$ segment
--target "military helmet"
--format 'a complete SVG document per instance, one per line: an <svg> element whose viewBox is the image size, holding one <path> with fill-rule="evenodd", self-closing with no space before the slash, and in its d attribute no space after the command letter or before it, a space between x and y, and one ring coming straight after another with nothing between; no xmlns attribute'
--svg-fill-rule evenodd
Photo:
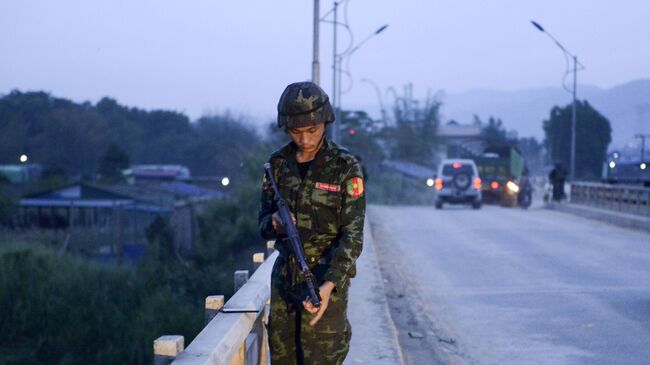
<svg viewBox="0 0 650 365"><path fill-rule="evenodd" d="M278 127L295 128L305 127L325 122L330 123L335 120L335 116L327 94L316 84L312 82L297 82L287 86L281 96L278 105Z"/></svg>

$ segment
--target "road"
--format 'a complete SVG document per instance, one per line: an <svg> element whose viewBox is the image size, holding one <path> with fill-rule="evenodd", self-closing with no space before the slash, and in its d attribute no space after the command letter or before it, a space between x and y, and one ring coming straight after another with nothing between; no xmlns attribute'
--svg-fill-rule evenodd
<svg viewBox="0 0 650 365"><path fill-rule="evenodd" d="M527 210L487 206L478 211L462 207L451 207L436 211L433 207L407 207L369 206L367 214L383 274L391 314L399 331L399 340L408 364L461 364L650 364L650 234L624 229L564 213L537 208Z"/></svg>

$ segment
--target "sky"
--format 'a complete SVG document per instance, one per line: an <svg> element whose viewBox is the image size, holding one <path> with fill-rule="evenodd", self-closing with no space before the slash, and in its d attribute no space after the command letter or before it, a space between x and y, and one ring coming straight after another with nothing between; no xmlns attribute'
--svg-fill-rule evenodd
<svg viewBox="0 0 650 365"><path fill-rule="evenodd" d="M275 118L278 98L287 84L311 79L313 27L313 0L172 1L168 0L56 0L0 1L0 95L15 89L23 91L44 90L58 97L95 102L107 95L126 105L148 109L168 109L186 113L194 120L204 114L229 111L257 123L267 123ZM401 92L406 84L412 83L415 98L423 98L430 92L459 93L476 89L514 90L560 86L565 67L565 60L559 48L546 36L531 25L530 19L538 22L580 60L587 68L579 74L579 83L608 88L639 78L650 78L650 0L577 0L571 1L471 0L345 0L339 8L339 21L343 21L344 10L347 4L347 23L353 33L352 44L357 44L386 23L389 28L365 42L348 60L351 78L343 77L342 108L378 104L380 94L385 103L390 103L390 86ZM331 94L333 26L321 21L320 32L321 86ZM348 48L351 36L343 27L338 27L338 51ZM321 0L321 16L333 8L333 1Z"/></svg>

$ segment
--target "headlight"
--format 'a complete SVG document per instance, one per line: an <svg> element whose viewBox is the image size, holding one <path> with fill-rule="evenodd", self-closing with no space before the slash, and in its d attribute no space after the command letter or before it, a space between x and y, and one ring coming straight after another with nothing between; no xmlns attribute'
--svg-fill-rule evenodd
<svg viewBox="0 0 650 365"><path fill-rule="evenodd" d="M515 193L519 192L519 188L517 184L512 181L508 181L506 185L509 190Z"/></svg>

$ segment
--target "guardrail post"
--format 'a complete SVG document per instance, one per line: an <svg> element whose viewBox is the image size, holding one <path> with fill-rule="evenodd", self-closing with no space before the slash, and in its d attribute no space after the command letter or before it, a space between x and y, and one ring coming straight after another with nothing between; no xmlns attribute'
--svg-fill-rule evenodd
<svg viewBox="0 0 650 365"><path fill-rule="evenodd" d="M266 242L267 250L267 256L271 256L275 249L275 242L274 240L270 240Z"/></svg>
<svg viewBox="0 0 650 365"><path fill-rule="evenodd" d="M212 295L205 298L205 321L204 326L208 324L218 313L220 309L224 306L225 301L225 297L222 295Z"/></svg>
<svg viewBox="0 0 650 365"><path fill-rule="evenodd" d="M262 332L261 339L261 346L260 350L261 354L260 359L260 365L267 365L267 363L270 363L270 351L268 341L268 333L267 331L268 319L270 308L270 297L268 303L264 306L264 310L260 316L261 334Z"/></svg>
<svg viewBox="0 0 650 365"><path fill-rule="evenodd" d="M257 253L253 254L253 261L255 270L257 270L263 263L265 259L265 256L263 252L259 252L261 253Z"/></svg>
<svg viewBox="0 0 650 365"><path fill-rule="evenodd" d="M234 274L234 289L235 293L237 291L248 281L249 277L249 271L247 270L236 270Z"/></svg>
<svg viewBox="0 0 650 365"><path fill-rule="evenodd" d="M171 364L174 359L184 350L184 337L180 335L171 335L167 336L162 336L155 340L153 345L154 349L154 365L167 365Z"/></svg>
<svg viewBox="0 0 650 365"><path fill-rule="evenodd" d="M246 341L244 341L239 348L238 351L232 361L230 365L246 365Z"/></svg>

